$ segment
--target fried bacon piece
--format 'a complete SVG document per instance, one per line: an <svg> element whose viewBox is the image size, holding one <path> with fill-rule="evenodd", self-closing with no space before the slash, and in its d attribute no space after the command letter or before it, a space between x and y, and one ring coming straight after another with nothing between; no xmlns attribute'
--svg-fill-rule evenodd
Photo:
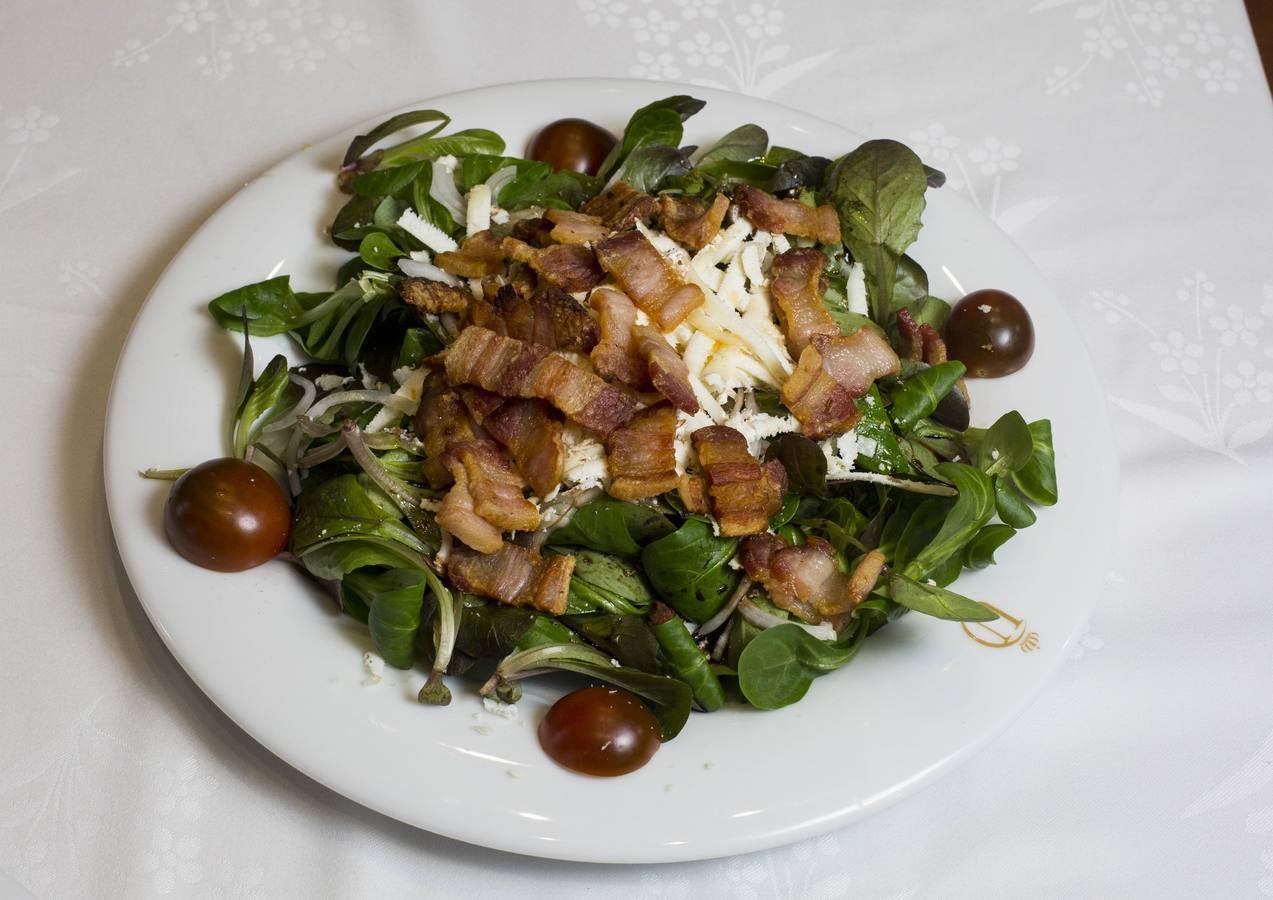
<svg viewBox="0 0 1273 900"><path fill-rule="evenodd" d="M826 621L839 622L868 596L875 585L883 568L884 555L874 549L861 558L849 576L839 570L833 545L813 535L801 546L789 545L778 536L768 533L749 536L741 543L739 559L749 577L763 584L773 604L807 622L817 624Z"/></svg>
<svg viewBox="0 0 1273 900"><path fill-rule="evenodd" d="M900 342L901 356L909 360L922 361L930 366L948 362L947 348L939 332L930 323L916 324L908 309L903 308L898 311L897 320ZM965 405L971 401L964 378L960 378L955 385L963 398Z"/></svg>
<svg viewBox="0 0 1273 900"><path fill-rule="evenodd" d="M562 423L545 401L536 399L504 398L476 387L464 386L460 393L470 413L494 440L506 448L517 469L537 496L543 498L561 482L565 456Z"/></svg>
<svg viewBox="0 0 1273 900"><path fill-rule="evenodd" d="M699 199L662 193L659 198L660 218L663 230L672 238L694 250L699 250L711 241L719 231L729 206L729 199L718 192L711 206L707 207Z"/></svg>
<svg viewBox="0 0 1273 900"><path fill-rule="evenodd" d="M404 302L426 313L438 314L445 313L462 313L467 309L472 299L472 295L467 289L420 277L410 277L402 280L399 285L399 294Z"/></svg>
<svg viewBox="0 0 1273 900"><path fill-rule="evenodd" d="M542 280L569 293L589 290L602 280L603 274L593 253L589 248L579 245L563 244L537 248L509 236L503 240L501 247L505 256L515 261L525 263L539 275Z"/></svg>
<svg viewBox="0 0 1273 900"><path fill-rule="evenodd" d="M822 301L827 285L823 272L828 260L821 251L811 248L793 248L775 257L771 269L771 295L776 302L778 314L791 354L798 359L814 334L839 335L841 331Z"/></svg>
<svg viewBox="0 0 1273 900"><path fill-rule="evenodd" d="M580 212L600 219L605 226L612 230L621 230L630 229L639 221L648 223L658 209L658 202L653 196L636 190L624 182L617 182L589 200L581 207Z"/></svg>
<svg viewBox="0 0 1273 900"><path fill-rule="evenodd" d="M709 507L706 482L702 475L684 474L679 477L677 485L678 496L688 512L699 514L708 514Z"/></svg>
<svg viewBox="0 0 1273 900"><path fill-rule="evenodd" d="M637 311L629 297L611 287L600 287L591 294L590 303L600 319L601 339L593 349L591 356L594 367L603 376L617 380L637 390L646 390L652 387L668 399L678 408L690 413L698 412L699 404L689 380L689 372L685 363L656 328L636 325Z"/></svg>
<svg viewBox="0 0 1273 900"><path fill-rule="evenodd" d="M467 278L481 277L501 272L504 264L504 255L501 248L501 241L491 230L487 229L467 237L458 250L439 253L435 258L435 264L445 271L457 276Z"/></svg>
<svg viewBox="0 0 1273 900"><path fill-rule="evenodd" d="M484 299L473 303L470 317L473 324L489 329L499 334L543 345L550 348L587 353L596 345L599 333L597 323L583 306L568 294L550 285L543 286L526 299L512 284L496 284L492 281L483 284Z"/></svg>
<svg viewBox="0 0 1273 900"><path fill-rule="evenodd" d="M441 372L433 372L427 378L423 386L419 405L413 419L413 428L424 444L426 458L423 464L423 471L431 487L438 489L452 482L452 477L444 462L445 454L453 444L481 439L484 435L466 411L466 406L455 389L449 386Z"/></svg>
<svg viewBox="0 0 1273 900"><path fill-rule="evenodd" d="M554 226L547 218L541 217L522 218L514 222L511 229L511 236L534 247L545 247L552 243L550 236Z"/></svg>
<svg viewBox="0 0 1273 900"><path fill-rule="evenodd" d="M611 478L608 493L619 500L634 500L656 496L677 487L675 440L677 420L675 411L670 404L661 403L635 414L626 424L614 430L606 440L608 470Z"/></svg>
<svg viewBox="0 0 1273 900"><path fill-rule="evenodd" d="M596 257L603 269L614 278L639 309L647 313L661 332L671 331L706 300L698 285L683 282L676 271L645 236L638 231L631 231L610 237L595 246Z"/></svg>
<svg viewBox="0 0 1273 900"><path fill-rule="evenodd" d="M900 361L885 338L873 328L864 325L848 337L816 334L801 355L796 369L782 387L782 399L799 421L804 434L815 439L843 433L855 423L859 415L855 401L867 392L877 378L899 372Z"/></svg>
<svg viewBox="0 0 1273 900"><path fill-rule="evenodd" d="M634 398L546 347L499 335L480 326L468 326L446 352L445 363L448 378L454 384L472 384L507 397L538 398L546 400L575 422L605 435L628 420L636 412L638 405Z"/></svg>
<svg viewBox="0 0 1273 900"><path fill-rule="evenodd" d="M725 536L737 536L766 531L769 517L778 512L787 483L786 473L780 462L775 460L763 465L750 454L746 439L736 430L727 426L709 426L693 431L691 438L704 474L713 514L720 526L720 533Z"/></svg>
<svg viewBox="0 0 1273 900"><path fill-rule="evenodd" d="M757 228L769 232L812 238L823 244L841 244L841 233L839 219L834 207L827 205L811 207L795 199L779 199L758 188L748 185L739 185L734 192L734 200L743 216Z"/></svg>
<svg viewBox="0 0 1273 900"><path fill-rule="evenodd" d="M461 546L454 547L448 559L446 568L447 576L460 590L492 599L511 606L530 607L556 617L566 612L569 583L576 557L557 554L546 559L533 550L505 542L488 556Z"/></svg>
<svg viewBox="0 0 1273 900"><path fill-rule="evenodd" d="M637 354L632 333L636 325L636 308L628 296L610 286L602 286L590 293L589 302L599 321L600 337L590 355L594 368L605 378L616 380L640 390L647 384L648 372L644 360Z"/></svg>
<svg viewBox="0 0 1273 900"><path fill-rule="evenodd" d="M691 414L699 411L699 403L689 380L689 370L683 359L668 343L661 333L651 326L634 326L632 333L636 353L644 359L650 382L656 390L669 400L677 408Z"/></svg>
<svg viewBox="0 0 1273 900"><path fill-rule="evenodd" d="M607 228L599 217L582 213L552 208L545 211L545 218L554 225L549 235L551 240L560 244L592 244L605 238L611 233L611 229Z"/></svg>
<svg viewBox="0 0 1273 900"><path fill-rule="evenodd" d="M501 540L499 532L504 529L519 531L536 529L541 517L536 506L523 496L525 482L510 464L503 450L490 439L460 443L452 446L446 454L446 463L455 481L437 514L438 523L467 544L483 552L494 552ZM494 527L495 537L491 537L491 529L482 529L473 518L479 518Z"/></svg>

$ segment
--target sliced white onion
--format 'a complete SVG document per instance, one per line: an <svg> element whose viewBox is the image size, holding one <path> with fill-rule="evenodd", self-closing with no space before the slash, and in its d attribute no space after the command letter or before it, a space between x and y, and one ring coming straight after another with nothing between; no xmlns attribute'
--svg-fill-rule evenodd
<svg viewBox="0 0 1273 900"><path fill-rule="evenodd" d="M784 619L761 608L748 598L744 598L738 605L738 611L746 621L759 628L766 629L785 624L794 624L804 630L812 636L821 640L835 640L837 636L834 628L828 624L812 625L792 619Z"/></svg>
<svg viewBox="0 0 1273 900"><path fill-rule="evenodd" d="M314 401L317 393L317 389L313 381L293 373L289 375L289 381L302 389L302 395L295 405L290 409L278 420L265 427L261 433L269 433L283 430L293 426L302 412L310 408Z"/></svg>
<svg viewBox="0 0 1273 900"><path fill-rule="evenodd" d="M492 201L497 203L499 195L503 188L507 186L516 176L517 171L515 166L510 165L499 169L490 176L485 183L490 190Z"/></svg>
<svg viewBox="0 0 1273 900"><path fill-rule="evenodd" d="M391 407L403 413L412 412L417 403L388 391L372 390L352 390L333 393L314 404L306 413L306 417L312 420L317 420L328 411L338 406L353 402L372 403Z"/></svg>
<svg viewBox="0 0 1273 900"><path fill-rule="evenodd" d="M457 224L464 225L467 219L465 203L456 186L452 172L439 160L434 160L432 167L432 177L429 195L447 209Z"/></svg>
<svg viewBox="0 0 1273 900"><path fill-rule="evenodd" d="M410 277L421 277L455 286L460 286L464 283L457 277L430 263L404 258L398 261L399 270Z"/></svg>

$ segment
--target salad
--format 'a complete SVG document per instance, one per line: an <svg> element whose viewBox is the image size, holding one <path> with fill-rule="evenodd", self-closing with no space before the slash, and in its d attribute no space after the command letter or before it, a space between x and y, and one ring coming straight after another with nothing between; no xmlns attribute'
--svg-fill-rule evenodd
<svg viewBox="0 0 1273 900"><path fill-rule="evenodd" d="M615 775L637 768L684 727L691 713L739 702L770 711L800 701L816 678L848 664L872 635L908 611L953 621L991 621L995 610L950 588L962 571L991 565L999 548L1058 499L1050 423L1012 412L973 428L968 380L1009 374L1027 363L1034 345L1029 315L1018 300L998 290L978 290L953 305L930 294L925 270L906 253L919 232L926 194L945 180L900 142L873 139L833 160L770 144L764 129L745 123L704 149L682 145L683 124L704 102L677 95L636 110L617 139L594 124L572 118L547 125L518 158L492 130L446 131L450 118L435 109L399 114L351 142L336 181L348 198L329 227L332 242L352 253L328 291L299 292L285 275L237 288L208 304L216 324L244 334L244 366L229 437L233 455L175 473L164 521L172 545L192 563L239 571L283 556L329 589L344 613L367 624L378 663L426 672L420 703L446 705L462 683L490 704L516 704L524 678L562 670L595 685L562 698L540 723L540 742L557 762L584 773ZM287 334L296 348L256 371L250 338Z"/></svg>

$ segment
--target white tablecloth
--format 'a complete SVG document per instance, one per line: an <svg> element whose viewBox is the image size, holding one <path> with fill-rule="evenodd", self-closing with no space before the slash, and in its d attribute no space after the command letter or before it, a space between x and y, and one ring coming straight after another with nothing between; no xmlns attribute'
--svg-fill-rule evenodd
<svg viewBox="0 0 1273 900"><path fill-rule="evenodd" d="M1273 896L1273 628L1269 528L1273 520L1273 109L1239 0L1055 0L946 4L716 0L580 0L540 3L313 0L7 0L0 8L0 352L6 412L0 614L0 895L25 889L37 897L487 896L753 898L1057 896ZM906 139L1028 251L1073 309L1109 394L1123 476L1121 529L1105 596L1063 674L1005 734L945 781L855 826L790 847L711 863L620 868L544 862L468 847L389 821L315 785L266 753L206 701L164 649L133 595L113 550L99 475L103 403L126 329L160 270L204 218L251 177L304 144L380 111L451 90L526 78L605 75L697 82L776 99L874 135Z"/></svg>

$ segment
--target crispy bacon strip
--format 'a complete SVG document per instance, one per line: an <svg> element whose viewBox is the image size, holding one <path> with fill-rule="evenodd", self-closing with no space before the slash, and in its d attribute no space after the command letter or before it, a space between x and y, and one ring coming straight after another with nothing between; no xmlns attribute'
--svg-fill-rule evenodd
<svg viewBox="0 0 1273 900"><path fill-rule="evenodd" d="M611 229L607 228L599 217L582 213L553 208L546 211L544 217L554 225L549 235L551 240L560 244L592 244L605 238L611 233Z"/></svg>
<svg viewBox="0 0 1273 900"><path fill-rule="evenodd" d="M445 454L453 444L480 439L483 435L480 428L472 421L460 396L455 389L449 386L441 372L432 372L422 387L421 400L413 419L413 429L423 442L426 454L422 469L431 487L438 489L452 482L452 477L444 461Z"/></svg>
<svg viewBox="0 0 1273 900"><path fill-rule="evenodd" d="M476 513L474 501L468 481L467 470L462 464L452 467L454 482L443 499L436 515L437 523L465 545L481 553L494 553L504 544L501 528Z"/></svg>
<svg viewBox="0 0 1273 900"><path fill-rule="evenodd" d="M534 247L546 247L551 243L550 234L554 226L547 218L541 217L519 219L512 224L511 236Z"/></svg>
<svg viewBox="0 0 1273 900"><path fill-rule="evenodd" d="M532 530L538 527L541 517L536 506L524 497L525 482L513 468L503 450L492 440L479 440L455 444L447 451L447 465L458 485L464 484L471 499L474 513L499 528L518 531Z"/></svg>
<svg viewBox="0 0 1273 900"><path fill-rule="evenodd" d="M424 278L410 277L402 280L399 285L399 294L403 301L423 312L435 314L448 313L464 313L472 299L471 293L463 288Z"/></svg>
<svg viewBox="0 0 1273 900"><path fill-rule="evenodd" d="M590 293L589 302L599 321L600 339L590 354L594 369L605 378L616 380L636 389L642 389L647 383L648 373L644 360L637 354L632 334L636 324L636 308L628 296L610 286L601 286Z"/></svg>
<svg viewBox="0 0 1273 900"><path fill-rule="evenodd" d="M699 514L707 514L709 510L709 503L706 482L702 475L684 474L679 477L677 485L678 496L688 512Z"/></svg>
<svg viewBox="0 0 1273 900"><path fill-rule="evenodd" d="M537 248L511 237L503 239L501 247L505 256L515 261L527 264L546 282L569 293L589 290L602 280L603 274L593 253L589 248L579 245L563 244Z"/></svg>
<svg viewBox="0 0 1273 900"><path fill-rule="evenodd" d="M719 523L721 535L736 536L766 531L769 517L778 512L787 483L786 472L776 459L762 466L749 452L746 439L736 430L727 426L708 426L694 431L691 438L704 474L713 514Z"/></svg>
<svg viewBox="0 0 1273 900"><path fill-rule="evenodd" d="M526 299L511 283L496 285L493 281L483 284L484 299L472 303L471 322L499 334L543 345L553 349L569 350L586 353L596 345L599 333L597 323L583 306L568 294L550 285L543 286Z"/></svg>
<svg viewBox="0 0 1273 900"><path fill-rule="evenodd" d="M711 241L719 232L730 201L725 195L718 193L709 209L699 199L662 193L659 198L660 217L663 229L672 238L694 250L699 250Z"/></svg>
<svg viewBox="0 0 1273 900"><path fill-rule="evenodd" d="M793 248L775 257L771 270L771 295L777 304L777 311L791 354L798 358L815 334L838 335L842 332L821 300L827 285L823 272L828 260L821 251L811 248Z"/></svg>
<svg viewBox="0 0 1273 900"><path fill-rule="evenodd" d="M501 248L501 241L491 230L487 229L472 235L465 239L459 250L441 252L435 258L435 265L454 275L466 278L481 277L496 274L502 271L504 264L504 255Z"/></svg>
<svg viewBox="0 0 1273 900"><path fill-rule="evenodd" d="M774 604L807 622L817 624L826 621L839 622L869 595L883 569L884 557L879 551L872 550L859 561L851 576L840 571L833 546L821 538L812 535L802 546L789 545L776 535L766 533L749 536L741 543L739 559L749 577L762 584Z"/></svg>
<svg viewBox="0 0 1273 900"><path fill-rule="evenodd" d="M675 438L677 418L672 405L661 403L636 414L624 425L614 430L606 440L608 470L611 478L608 493L621 500L634 500L656 496L677 487L678 481L676 470Z"/></svg>
<svg viewBox="0 0 1273 900"><path fill-rule="evenodd" d="M550 406L544 400L515 398L507 400L480 421L492 438L507 449L518 470L538 497L543 498L561 483L565 457L562 422L554 415Z"/></svg>
<svg viewBox="0 0 1273 900"><path fill-rule="evenodd" d="M834 207L827 205L811 207L795 199L779 199L758 188L748 185L739 185L734 192L734 200L743 216L759 229L771 232L813 238L823 244L841 244L840 222Z"/></svg>
<svg viewBox="0 0 1273 900"><path fill-rule="evenodd" d="M658 201L650 195L636 190L624 182L617 182L589 200L581 208L579 212L600 218L603 224L612 230L631 229L637 221L648 222L658 209Z"/></svg>
<svg viewBox="0 0 1273 900"><path fill-rule="evenodd" d="M453 384L472 384L507 397L539 398L546 400L579 424L605 434L627 421L636 412L638 404L634 398L543 346L501 336L478 326L468 326L446 352L445 363L447 375Z"/></svg>
<svg viewBox="0 0 1273 900"><path fill-rule="evenodd" d="M669 400L677 408L691 414L699 411L699 403L689 380L689 371L685 362L675 351L659 331L650 326L634 326L632 336L637 354L644 359L650 382L656 390Z"/></svg>
<svg viewBox="0 0 1273 900"><path fill-rule="evenodd" d="M556 617L566 612L569 583L575 563L574 556L556 555L546 559L533 550L506 542L488 556L461 546L454 547L447 561L447 575L452 582L463 591L494 599L507 605L533 608Z"/></svg>
<svg viewBox="0 0 1273 900"><path fill-rule="evenodd" d="M885 338L873 328L864 325L849 336L814 335L801 355L796 369L781 388L783 401L801 423L802 433L816 439L843 433L853 426L859 416L855 400L867 392L877 378L899 372L900 361Z"/></svg>
<svg viewBox="0 0 1273 900"><path fill-rule="evenodd" d="M637 309L624 293L609 287L600 287L591 294L590 303L599 316L602 337L590 355L594 366L603 376L620 381L637 390L646 390L652 387L668 399L678 408L690 413L698 412L699 404L689 380L689 372L686 364L656 328L636 325Z"/></svg>
<svg viewBox="0 0 1273 900"><path fill-rule="evenodd" d="M595 246L596 257L603 269L614 278L636 305L647 313L661 332L671 331L706 300L698 285L683 282L676 271L647 238L638 231L630 231L610 237Z"/></svg>

